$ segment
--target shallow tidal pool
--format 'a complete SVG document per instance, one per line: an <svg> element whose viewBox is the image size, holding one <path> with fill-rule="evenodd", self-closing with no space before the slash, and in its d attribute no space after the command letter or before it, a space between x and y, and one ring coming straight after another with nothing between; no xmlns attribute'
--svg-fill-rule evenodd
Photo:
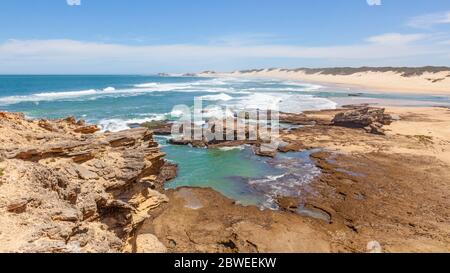
<svg viewBox="0 0 450 273"><path fill-rule="evenodd" d="M187 146L168 145L166 138L158 137L161 148L167 154L166 159L178 164L179 170L177 178L165 184L167 189L171 189L185 186L194 187L211 188L243 205L255 205L262 208L277 209L275 200L277 196L299 196L302 185L310 181L320 174L319 170L310 159L310 155L313 151L298 152L294 153L278 154L276 158L266 158L255 155L251 146L243 146L230 148L216 149L194 148Z"/></svg>

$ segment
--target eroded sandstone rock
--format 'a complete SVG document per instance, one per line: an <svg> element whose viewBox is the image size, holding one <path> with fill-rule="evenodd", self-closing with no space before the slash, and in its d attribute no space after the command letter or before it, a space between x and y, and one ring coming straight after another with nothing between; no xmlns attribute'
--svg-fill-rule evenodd
<svg viewBox="0 0 450 273"><path fill-rule="evenodd" d="M131 124L132 126L130 127L138 127L138 126L142 127L147 128L152 131L156 135L171 135L172 133L172 123L165 121L149 121L151 122L147 122L140 124Z"/></svg>
<svg viewBox="0 0 450 273"><path fill-rule="evenodd" d="M69 118L58 120L27 120L22 114L8 113L0 113L0 153L3 159L0 163L0 252L120 252L124 250L138 225L152 215L153 211L168 201L167 197L157 190L163 188L164 177L174 177L169 173L161 173L161 168L165 165L164 154L159 151L150 131L144 127L116 133L95 134L99 129L95 126L86 126L85 122ZM162 247L155 242L155 251L162 251ZM142 178L154 178L150 181ZM146 246L145 251L152 250Z"/></svg>
<svg viewBox="0 0 450 273"><path fill-rule="evenodd" d="M383 125L389 125L393 122L393 118L389 115L384 113L386 112L384 108L363 107L352 110L343 112L336 115L332 121L333 125L351 128L364 128L367 132L375 134L384 134Z"/></svg>
<svg viewBox="0 0 450 273"><path fill-rule="evenodd" d="M100 130L97 126L93 125L89 126L83 126L78 128L73 131L77 133L88 134L92 134Z"/></svg>
<svg viewBox="0 0 450 273"><path fill-rule="evenodd" d="M157 237L151 234L141 234L137 236L136 243L136 252L139 253L166 253L167 249L164 244L163 244L159 241Z"/></svg>

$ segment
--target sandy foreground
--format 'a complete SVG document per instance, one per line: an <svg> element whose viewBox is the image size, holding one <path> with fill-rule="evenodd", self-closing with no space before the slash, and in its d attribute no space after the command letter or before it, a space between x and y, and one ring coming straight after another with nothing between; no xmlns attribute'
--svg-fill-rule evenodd
<svg viewBox="0 0 450 273"><path fill-rule="evenodd" d="M267 70L247 72L236 71L229 73L201 73L200 76L204 76L259 77L304 81L321 84L344 85L344 87L355 87L366 90L370 90L382 92L389 92L411 94L450 94L450 71L446 71L435 73L426 72L421 75L410 76L406 77L397 72L363 72L347 75L331 75L318 73L314 74L309 74L302 71L289 71L277 69Z"/></svg>
<svg viewBox="0 0 450 273"><path fill-rule="evenodd" d="M351 135L347 134L348 141L345 144L337 141L323 141L322 145L327 143L326 148L333 151L349 154L354 153L362 153L382 151L393 154L400 153L416 156L432 156L450 165L450 109L443 107L386 107L386 113L397 116L402 120L395 122L388 126L385 126L386 132L385 140L379 145L370 145L375 142L369 141L364 134L358 139L352 139ZM324 111L323 113L319 112L310 112L311 116L319 118L328 119L332 118L329 111ZM329 136L323 135L318 137L318 146L322 138L327 139ZM372 135L370 138L374 139Z"/></svg>

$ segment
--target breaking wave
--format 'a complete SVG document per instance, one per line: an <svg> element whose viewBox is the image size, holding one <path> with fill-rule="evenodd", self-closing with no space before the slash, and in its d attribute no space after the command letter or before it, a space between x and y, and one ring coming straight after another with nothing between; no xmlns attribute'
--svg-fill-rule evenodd
<svg viewBox="0 0 450 273"><path fill-rule="evenodd" d="M204 100L215 101L228 101L233 99L234 98L224 93L223 93L216 95L212 95L202 96L203 101Z"/></svg>
<svg viewBox="0 0 450 273"><path fill-rule="evenodd" d="M165 120L167 116L167 114L154 114L150 116L143 118L120 119L120 118L107 119L103 119L99 121L98 120L98 125L103 132L108 131L112 132L116 132L125 130L130 129L131 126L141 124L146 122L157 121Z"/></svg>

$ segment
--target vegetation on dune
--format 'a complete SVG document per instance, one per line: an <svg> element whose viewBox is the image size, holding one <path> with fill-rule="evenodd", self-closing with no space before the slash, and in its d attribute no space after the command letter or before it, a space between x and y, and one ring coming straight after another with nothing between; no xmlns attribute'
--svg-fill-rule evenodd
<svg viewBox="0 0 450 273"><path fill-rule="evenodd" d="M423 67L357 67L344 67L322 68L306 68L286 69L282 69L279 71L290 72L298 72L302 71L308 74L315 74L320 73L326 75L351 75L356 73L369 72L392 72L399 73L405 77L419 76L425 73L436 73L450 71L450 67L442 66L425 66ZM244 70L240 73L245 73L260 72L265 71L262 69L255 69L251 70ZM275 70L273 67L269 71Z"/></svg>

